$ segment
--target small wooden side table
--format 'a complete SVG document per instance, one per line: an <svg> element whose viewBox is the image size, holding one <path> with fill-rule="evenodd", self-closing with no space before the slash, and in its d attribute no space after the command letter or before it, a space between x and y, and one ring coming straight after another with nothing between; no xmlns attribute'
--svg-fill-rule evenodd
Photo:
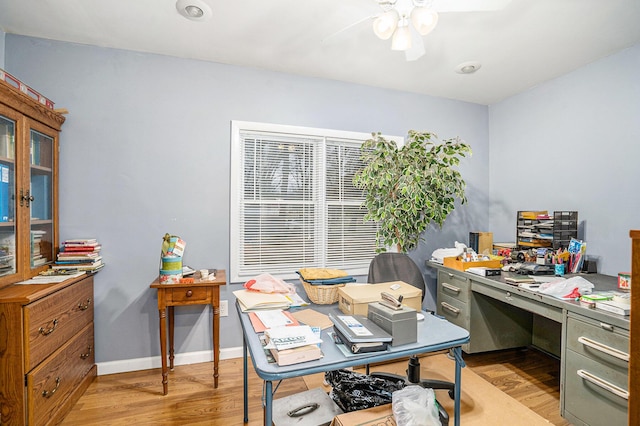
<svg viewBox="0 0 640 426"><path fill-rule="evenodd" d="M158 278L151 283L150 287L157 289L159 317L160 341L162 365L162 372L163 394L168 395L167 346L167 309L168 307L169 354L170 369L174 370L174 307L189 305L211 305L213 310L212 338L213 342L214 388L218 388L219 340L220 310L220 286L226 285L226 272L218 269L213 280L201 280L198 271L194 275L194 283L186 284L160 284Z"/></svg>

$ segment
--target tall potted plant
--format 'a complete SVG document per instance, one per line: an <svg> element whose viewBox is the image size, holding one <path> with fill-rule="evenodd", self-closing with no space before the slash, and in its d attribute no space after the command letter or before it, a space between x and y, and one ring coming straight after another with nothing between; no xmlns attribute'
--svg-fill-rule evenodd
<svg viewBox="0 0 640 426"><path fill-rule="evenodd" d="M466 202L465 190L466 184L457 168L461 158L472 154L471 147L456 137L437 144L437 137L434 133L409 130L406 145L399 148L395 142L387 140L379 133L372 133L372 137L361 146L361 158L365 166L354 175L353 184L366 192L363 204L368 210L364 220L373 220L380 225L376 238L377 247L375 252L385 252L386 248L396 246L399 252L407 252L416 248L424 231L433 223L441 227L447 217L454 209L456 198L462 203Z"/></svg>

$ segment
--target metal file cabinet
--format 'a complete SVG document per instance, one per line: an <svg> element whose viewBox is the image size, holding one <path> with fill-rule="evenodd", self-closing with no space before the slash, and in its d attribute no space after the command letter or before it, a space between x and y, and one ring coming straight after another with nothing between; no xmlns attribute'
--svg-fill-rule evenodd
<svg viewBox="0 0 640 426"><path fill-rule="evenodd" d="M561 400L562 416L577 425L601 426L623 426L627 424L628 395L629 329L621 326L599 321L574 312L567 312L566 325L566 345L564 353L564 362L563 377L564 389Z"/></svg>

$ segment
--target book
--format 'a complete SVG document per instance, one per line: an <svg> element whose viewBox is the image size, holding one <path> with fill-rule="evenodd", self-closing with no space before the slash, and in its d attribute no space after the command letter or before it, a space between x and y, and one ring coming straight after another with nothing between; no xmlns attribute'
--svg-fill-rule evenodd
<svg viewBox="0 0 640 426"><path fill-rule="evenodd" d="M84 245L74 246L65 245L61 246L60 250L65 253L74 252L80 253L89 252L97 252L101 250L101 246L99 245L94 246L92 245Z"/></svg>
<svg viewBox="0 0 640 426"><path fill-rule="evenodd" d="M389 344L392 340L392 336L364 315L339 315L330 317L334 325L334 330L338 333L345 344L364 343L379 343L384 342Z"/></svg>
<svg viewBox="0 0 640 426"><path fill-rule="evenodd" d="M320 348L316 345L312 344L289 349L280 350L270 349L270 351L276 362L280 366L284 366L304 362L316 360L322 358L323 354Z"/></svg>
<svg viewBox="0 0 640 426"><path fill-rule="evenodd" d="M626 316L630 315L630 305L616 302L611 300L607 301L596 301L595 305L596 309L601 309L613 313Z"/></svg>
<svg viewBox="0 0 640 426"><path fill-rule="evenodd" d="M267 338L267 347L281 351L285 349L290 349L308 345L316 345L322 343L319 335L314 332L310 326L304 325L297 326L283 326L265 330L265 335Z"/></svg>

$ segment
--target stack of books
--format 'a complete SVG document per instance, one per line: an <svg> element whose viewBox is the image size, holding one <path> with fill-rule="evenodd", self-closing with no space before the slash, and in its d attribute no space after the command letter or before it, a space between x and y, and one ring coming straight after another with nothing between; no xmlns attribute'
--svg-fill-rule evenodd
<svg viewBox="0 0 640 426"><path fill-rule="evenodd" d="M267 329L264 334L266 343L265 348L269 350L275 361L280 366L289 365L308 361L317 360L323 356L320 346L321 340L319 336L321 332L319 328L315 330L311 327L306 325L300 325L298 326L284 326Z"/></svg>
<svg viewBox="0 0 640 426"><path fill-rule="evenodd" d="M46 231L38 230L31 230L31 267L35 267L43 265L49 261L45 257L41 251L41 246L43 239L43 237L46 233Z"/></svg>
<svg viewBox="0 0 640 426"><path fill-rule="evenodd" d="M95 239L91 238L89 239L73 239L65 240L62 244L55 263L51 268L56 270L95 272L104 267L100 253L101 249L101 244Z"/></svg>

